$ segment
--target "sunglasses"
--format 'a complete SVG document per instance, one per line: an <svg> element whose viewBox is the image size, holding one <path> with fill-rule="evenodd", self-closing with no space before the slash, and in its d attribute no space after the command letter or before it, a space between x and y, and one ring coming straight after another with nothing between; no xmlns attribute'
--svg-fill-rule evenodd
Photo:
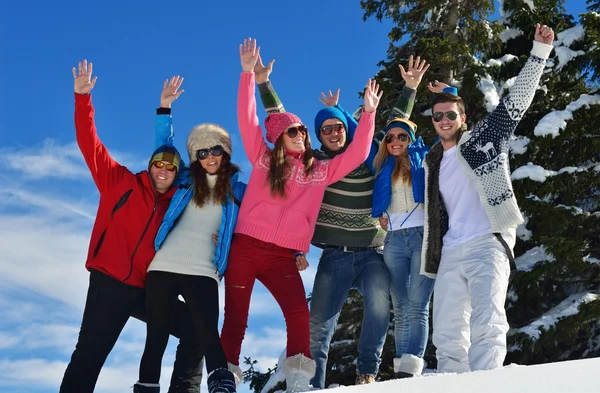
<svg viewBox="0 0 600 393"><path fill-rule="evenodd" d="M391 133L391 134L386 135L385 140L388 143L390 143L396 140L400 141L401 142L405 142L409 140L409 136L407 134L403 133L399 134L395 134Z"/></svg>
<svg viewBox="0 0 600 393"><path fill-rule="evenodd" d="M298 126L292 127L291 127L286 130L285 133L291 138L295 138L298 134L298 132L302 132L300 133L305 134L307 133L307 127L303 125Z"/></svg>
<svg viewBox="0 0 600 393"><path fill-rule="evenodd" d="M450 120L453 121L457 119L458 115L459 114L453 111L449 111L447 112L435 112L432 117L435 122L439 122L443 119L444 115Z"/></svg>
<svg viewBox="0 0 600 393"><path fill-rule="evenodd" d="M344 124L338 123L339 124L330 125L326 125L321 127L320 130L323 135L328 135L332 133L333 131L338 132L345 129L345 128Z"/></svg>
<svg viewBox="0 0 600 393"><path fill-rule="evenodd" d="M221 145L217 145L207 149L198 149L196 153L198 160L203 160L208 158L209 154L213 155L215 157L220 156L223 154L224 150L222 146Z"/></svg>
<svg viewBox="0 0 600 393"><path fill-rule="evenodd" d="M166 163L162 162L164 161L153 161L152 165L157 168L159 169L166 168L166 170L172 172L177 170L177 168L174 164Z"/></svg>

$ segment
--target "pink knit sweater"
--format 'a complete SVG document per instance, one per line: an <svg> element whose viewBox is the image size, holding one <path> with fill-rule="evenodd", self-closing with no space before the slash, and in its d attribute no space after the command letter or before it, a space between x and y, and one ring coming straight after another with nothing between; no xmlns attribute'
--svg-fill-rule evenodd
<svg viewBox="0 0 600 393"><path fill-rule="evenodd" d="M239 213L235 233L241 233L269 243L273 243L281 247L307 252L313 235L320 206L327 186L340 180L366 160L368 156L374 131L375 112L371 113L363 112L353 139L345 152L329 160L315 160L312 175L305 176L302 158L288 157L291 168L286 185L286 198L271 196L269 184L267 180L271 149L266 145L256 112L255 85L254 73L242 72L238 93L238 123L245 150L249 160L253 167Z"/></svg>

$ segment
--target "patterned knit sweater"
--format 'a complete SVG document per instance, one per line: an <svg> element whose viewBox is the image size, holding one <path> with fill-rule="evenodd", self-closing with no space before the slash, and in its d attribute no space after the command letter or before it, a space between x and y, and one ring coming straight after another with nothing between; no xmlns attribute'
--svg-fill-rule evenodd
<svg viewBox="0 0 600 393"><path fill-rule="evenodd" d="M515 227L523 221L512 187L509 163L509 141L517 125L532 102L547 60L553 46L534 41L530 57L516 79L508 95L504 97L494 111L475 125L472 131L464 133L458 143L457 156L461 168L473 184L479 195L479 199L490 221L492 233L499 233ZM433 278L437 272L441 258L442 240L448 229L448 216L439 191L439 173L443 152L441 144L437 143L430 150L425 160L425 201L426 205L421 273Z"/></svg>
<svg viewBox="0 0 600 393"><path fill-rule="evenodd" d="M378 247L383 246L386 233L380 227L378 221L371 216L374 179L373 175L364 162L341 180L327 187L318 216L314 234L311 243L318 248L326 245L356 247ZM413 108L416 94L416 90L404 87L398 101L392 111L390 111L389 119L401 117L409 118ZM264 107L268 113L284 112L285 109L270 82L258 85ZM315 150L315 157L319 159L330 159L344 150L337 152ZM376 133L373 148L377 150L378 144L385 134L385 131Z"/></svg>

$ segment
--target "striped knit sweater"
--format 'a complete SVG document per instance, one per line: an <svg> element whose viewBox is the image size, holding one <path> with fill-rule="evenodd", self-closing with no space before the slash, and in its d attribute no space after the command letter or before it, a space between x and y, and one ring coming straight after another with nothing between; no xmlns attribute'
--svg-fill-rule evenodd
<svg viewBox="0 0 600 393"><path fill-rule="evenodd" d="M326 245L337 246L368 247L378 247L383 246L386 232L381 229L377 221L371 217L374 176L364 162L341 180L327 187L319 213L312 242L313 246L322 247ZM268 113L284 112L285 109L269 81L258 85L263 105ZM401 117L408 118L412 111L416 94L415 90L405 87L396 105L389 115L390 119ZM319 159L331 159L336 154L315 149L315 157ZM377 143L382 139L384 133L376 133ZM377 150L378 143L373 146Z"/></svg>

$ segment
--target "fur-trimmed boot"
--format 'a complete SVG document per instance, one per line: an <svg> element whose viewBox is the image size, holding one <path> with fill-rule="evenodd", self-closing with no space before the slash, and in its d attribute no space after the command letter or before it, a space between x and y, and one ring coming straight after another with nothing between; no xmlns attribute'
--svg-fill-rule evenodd
<svg viewBox="0 0 600 393"><path fill-rule="evenodd" d="M286 380L286 393L299 392L311 391L310 380L314 377L316 370L316 362L302 354L298 354L287 358L283 361L283 370Z"/></svg>
<svg viewBox="0 0 600 393"><path fill-rule="evenodd" d="M421 375L423 370L424 362L423 358L420 358L411 354L404 353L401 358L394 358L394 370L396 378L407 378Z"/></svg>
<svg viewBox="0 0 600 393"><path fill-rule="evenodd" d="M234 375L234 379L237 386L239 386L242 382L243 378L243 374L241 368L238 366L228 362L228 370Z"/></svg>
<svg viewBox="0 0 600 393"><path fill-rule="evenodd" d="M159 384L149 383L140 383L138 380L133 386L133 392L136 393L160 393L160 386Z"/></svg>
<svg viewBox="0 0 600 393"><path fill-rule="evenodd" d="M223 368L213 370L208 376L207 383L209 393L236 393L236 387L235 378L233 373L227 369Z"/></svg>

